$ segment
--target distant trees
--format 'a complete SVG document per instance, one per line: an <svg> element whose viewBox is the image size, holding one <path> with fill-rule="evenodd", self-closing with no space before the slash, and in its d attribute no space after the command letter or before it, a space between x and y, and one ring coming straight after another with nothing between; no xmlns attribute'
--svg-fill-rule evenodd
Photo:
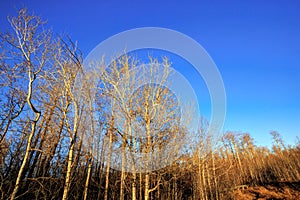
<svg viewBox="0 0 300 200"><path fill-rule="evenodd" d="M82 56L76 42L55 36L47 27L40 17L28 13L26 9L21 9L16 17L10 17L11 31L0 35L0 112L0 199L146 199L205 199L229 199L231 190L240 185L253 185L276 181L300 181L300 146L286 146L278 132L270 132L274 142L272 149L256 146L250 134L237 132L226 132L216 144L213 138L214 133L207 132L208 123L203 120L198 132L194 133L187 127L188 123L180 111L180 99L168 88L167 79L171 72L169 60L150 58L148 66L125 54L112 61L111 65L104 67L103 63L97 63L94 70L88 71L84 69Z"/></svg>

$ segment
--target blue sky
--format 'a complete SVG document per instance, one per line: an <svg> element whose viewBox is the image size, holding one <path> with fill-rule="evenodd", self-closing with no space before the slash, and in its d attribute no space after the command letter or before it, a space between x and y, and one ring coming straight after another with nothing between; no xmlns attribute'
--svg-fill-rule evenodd
<svg viewBox="0 0 300 200"><path fill-rule="evenodd" d="M78 40L80 47L85 55L99 43L109 37L123 31L134 28L152 26L170 28L181 32L193 38L203 46L215 62L223 78L227 96L227 115L224 129L251 133L257 143L263 145L269 145L272 137L268 134L272 129L280 132L287 143L294 144L296 136L300 136L300 1L180 1L106 1L36 0L19 1L13 0L0 0L0 26L1 32L7 28L6 16L14 14L16 9L24 5L30 10L48 20L48 23L56 33L68 33L74 40Z"/></svg>

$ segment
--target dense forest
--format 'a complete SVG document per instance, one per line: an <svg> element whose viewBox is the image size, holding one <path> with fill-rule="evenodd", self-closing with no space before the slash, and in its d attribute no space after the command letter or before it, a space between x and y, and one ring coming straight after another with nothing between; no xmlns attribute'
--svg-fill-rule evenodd
<svg viewBox="0 0 300 200"><path fill-rule="evenodd" d="M39 16L31 15L24 7L14 16L8 18L12 29L0 35L0 107L1 111L0 126L0 199L117 199L121 200L128 199L164 199L168 200L191 199L231 199L232 191L240 188L283 181L290 182L300 182L300 142L293 146L287 146L281 138L280 132L272 131L273 143L272 149L256 146L253 139L249 133L229 131L221 135L208 131L208 123L203 119L199 119L201 125L196 133L191 133L188 126L191 117L186 107L187 116L182 116L178 110L179 101L169 89L152 82L164 83L170 73L168 59L148 59L152 66L151 71L142 68L138 72L131 69L139 63L137 59L125 54L112 61L110 67L104 68L100 63L96 63L93 71L85 71L83 67L83 56L77 44L68 37L60 36L47 29L47 25ZM147 79L150 84L135 88L141 79ZM150 76L157 74L158 69L161 76Z"/></svg>

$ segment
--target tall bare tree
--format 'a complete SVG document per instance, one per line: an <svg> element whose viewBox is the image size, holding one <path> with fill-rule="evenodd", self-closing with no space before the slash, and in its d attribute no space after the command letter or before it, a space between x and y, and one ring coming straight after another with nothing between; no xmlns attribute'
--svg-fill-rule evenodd
<svg viewBox="0 0 300 200"><path fill-rule="evenodd" d="M9 44L10 44L13 52L15 52L10 55L18 56L17 60L20 62L18 66L20 70L24 71L27 75L28 81L26 100L27 104L34 115L31 124L31 129L28 135L26 150L24 156L21 167L20 167L16 181L14 189L11 195L11 199L15 199L17 194L24 171L27 164L29 155L32 150L32 140L36 131L36 127L41 115L41 112L35 104L33 100L34 94L34 84L37 79L39 74L43 68L47 64L47 60L49 56L49 50L51 46L50 41L50 36L49 32L43 30L43 26L44 22L40 19L42 18L32 15L28 14L27 9L21 9L19 12L17 17L11 17L9 21L14 32L15 33L2 35L2 39Z"/></svg>
<svg viewBox="0 0 300 200"><path fill-rule="evenodd" d="M63 117L65 120L65 124L69 137L69 144L70 144L68 153L66 174L65 181L64 190L62 199L65 200L68 198L68 193L70 188L73 164L74 160L74 153L76 141L79 137L78 137L80 125L80 122L84 108L83 98L82 97L83 93L82 82L79 82L85 79L78 78L81 74L82 70L82 58L76 44L70 41L70 44L63 40L59 40L57 44L57 51L54 56L55 62L58 67L58 72L61 79L63 83L63 87L62 94L65 107L63 111ZM78 82L76 78L79 80Z"/></svg>

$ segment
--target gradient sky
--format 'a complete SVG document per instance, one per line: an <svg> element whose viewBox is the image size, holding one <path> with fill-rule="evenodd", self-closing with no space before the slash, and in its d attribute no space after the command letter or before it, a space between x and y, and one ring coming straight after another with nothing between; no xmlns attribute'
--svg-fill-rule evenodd
<svg viewBox="0 0 300 200"><path fill-rule="evenodd" d="M223 78L227 96L227 115L224 130L248 132L253 136L258 145L271 145L270 130L279 130L287 144L294 144L296 137L300 135L300 1L224 1L151 1L116 1L112 0L106 1L92 0L94 1L48 0L0 0L0 30L4 31L8 27L6 16L16 14L16 9L24 5L30 10L48 20L48 25L57 33L68 33L73 40L77 40L85 56L100 42L113 35L126 30L134 28L151 26L168 28L179 31L193 38L205 48L216 64Z"/></svg>

